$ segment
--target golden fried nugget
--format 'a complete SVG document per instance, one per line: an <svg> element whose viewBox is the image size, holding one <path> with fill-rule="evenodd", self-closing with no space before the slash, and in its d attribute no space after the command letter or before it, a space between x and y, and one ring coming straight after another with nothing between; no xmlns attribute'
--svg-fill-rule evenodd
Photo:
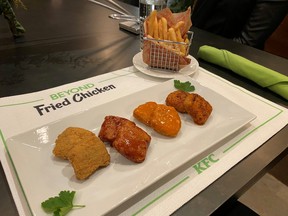
<svg viewBox="0 0 288 216"><path fill-rule="evenodd" d="M167 106L163 104L158 104L151 117L150 124L153 129L157 132L163 135L168 136L175 137L178 133L180 131L181 125L181 121L178 113L175 108L171 106Z"/></svg>
<svg viewBox="0 0 288 216"><path fill-rule="evenodd" d="M207 101L201 96L197 94L192 93L187 96L184 102L184 105L187 112L192 118L195 123L199 125L201 125L205 124L205 123L209 117L212 111L212 107L208 101Z"/></svg>
<svg viewBox="0 0 288 216"><path fill-rule="evenodd" d="M107 151L105 145L98 137L94 136L95 137L87 142L82 142L76 145L69 151L68 158L72 165L77 179L82 180L86 179L91 175L99 168L108 166L110 163L110 156Z"/></svg>
<svg viewBox="0 0 288 216"><path fill-rule="evenodd" d="M157 103L153 102L145 102L147 103L138 106L133 112L133 116L141 122L149 126L150 126L150 120L153 113L157 106Z"/></svg>
<svg viewBox="0 0 288 216"><path fill-rule="evenodd" d="M86 130L82 128L73 127L69 127L63 131L57 138L55 144L56 142L56 144L53 150L53 154L57 157L64 159L68 159L68 154L71 149L78 144L84 142L86 142L94 138L95 134L90 131Z"/></svg>
<svg viewBox="0 0 288 216"><path fill-rule="evenodd" d="M186 113L186 110L184 104L185 99L189 93L184 91L178 90L177 91L171 92L166 98L166 105L174 107L177 111L182 113Z"/></svg>

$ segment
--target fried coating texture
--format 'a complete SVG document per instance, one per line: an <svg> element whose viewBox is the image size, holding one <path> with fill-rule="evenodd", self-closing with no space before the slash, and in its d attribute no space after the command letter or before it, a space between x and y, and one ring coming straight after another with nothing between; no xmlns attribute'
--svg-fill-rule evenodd
<svg viewBox="0 0 288 216"><path fill-rule="evenodd" d="M189 94L186 98L184 102L184 105L187 112L192 118L195 123L199 125L201 125L205 124L205 123L209 117L212 111L212 106L201 96L197 94Z"/></svg>
<svg viewBox="0 0 288 216"><path fill-rule="evenodd" d="M77 179L82 180L86 179L91 175L99 168L108 166L110 163L110 156L107 151L105 145L100 139L95 136L94 139L88 141L88 142L84 143L80 143L74 147L69 151L69 155L68 158L72 165Z"/></svg>
<svg viewBox="0 0 288 216"><path fill-rule="evenodd" d="M82 128L72 127L68 127L58 136L56 140L56 144L53 150L53 154L57 157L64 159L68 159L72 165L77 179L82 180L86 179L95 172L98 168L108 166L110 163L110 156L106 148L104 143L92 132Z"/></svg>
<svg viewBox="0 0 288 216"><path fill-rule="evenodd" d="M58 136L55 142L56 144L53 150L53 154L57 157L64 159L68 159L68 154L71 149L78 144L82 142L86 142L93 138L96 135L89 131L82 128L72 127L68 127Z"/></svg>
<svg viewBox="0 0 288 216"><path fill-rule="evenodd" d="M186 110L184 104L185 99L189 94L189 93L184 91L178 90L173 92L172 92L167 96L166 101L165 100L166 105L174 107L177 111L182 113L186 113Z"/></svg>
<svg viewBox="0 0 288 216"><path fill-rule="evenodd" d="M176 90L176 91L169 93L167 97L166 98L166 104L173 107L179 112L183 113L187 113L191 116L193 120L197 125L201 125L205 124L212 112L213 108L210 103L203 98L203 97L198 94L185 92L180 90Z"/></svg>
<svg viewBox="0 0 288 216"><path fill-rule="evenodd" d="M145 160L148 148L151 141L151 137L143 130L137 126L134 122L124 118L115 116L106 116L103 123L102 123L100 131L98 135L101 140L110 142L111 146L115 148L118 152L129 160L136 163L140 163Z"/></svg>
<svg viewBox="0 0 288 216"><path fill-rule="evenodd" d="M158 104L154 102L148 102L146 103L138 106L133 112L133 116L138 120L147 125L151 127L157 132L163 135L173 137L177 136L178 132L180 131L181 125L181 121L178 113L175 108L171 106L167 106L163 104Z"/></svg>

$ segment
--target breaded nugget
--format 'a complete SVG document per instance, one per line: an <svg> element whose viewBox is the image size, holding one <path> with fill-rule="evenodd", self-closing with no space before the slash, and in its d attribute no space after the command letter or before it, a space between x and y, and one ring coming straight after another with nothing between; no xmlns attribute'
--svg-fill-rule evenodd
<svg viewBox="0 0 288 216"><path fill-rule="evenodd" d="M57 157L64 159L68 159L68 154L71 149L76 145L83 142L86 142L94 138L95 134L89 131L82 128L73 127L69 127L63 131L57 138L55 144L56 142L56 144L53 150L53 154Z"/></svg>
<svg viewBox="0 0 288 216"><path fill-rule="evenodd" d="M79 143L76 145L69 151L68 158L72 165L77 179L82 180L86 179L95 172L98 168L108 166L110 163L110 156L107 151L105 145L98 137L94 136L92 140L91 138L88 142L83 142Z"/></svg>
<svg viewBox="0 0 288 216"><path fill-rule="evenodd" d="M113 142L115 139L118 133L119 128L121 127L123 123L128 121L130 120L121 117L115 116L106 116L101 126L100 132L99 132L98 136L102 141L107 142Z"/></svg>
<svg viewBox="0 0 288 216"><path fill-rule="evenodd" d="M153 102L147 102L147 103L140 105L133 111L133 116L141 122L149 126L150 126L150 120L153 113L157 106L157 103Z"/></svg>
<svg viewBox="0 0 288 216"><path fill-rule="evenodd" d="M62 132L56 139L56 144L53 150L54 155L63 159L68 159L71 163L73 167L76 177L81 180L88 178L92 174L100 167L107 166L110 162L110 156L106 149L105 145L95 134L88 130L81 128L73 127L69 127Z"/></svg>
<svg viewBox="0 0 288 216"><path fill-rule="evenodd" d="M163 104L158 104L151 117L150 124L153 129L157 132L163 135L168 136L175 137L178 133L180 131L181 125L181 121L178 113L175 108L171 106L167 106Z"/></svg>
<svg viewBox="0 0 288 216"><path fill-rule="evenodd" d="M128 159L136 163L139 163L144 161L146 157L147 152L151 139L151 138L145 131L140 128L133 122L127 119L121 117L115 116L106 116L102 125L99 133L99 137L102 141L106 141L110 142L111 146L115 148L118 152Z"/></svg>
<svg viewBox="0 0 288 216"><path fill-rule="evenodd" d="M131 122L125 122L119 130L116 138L113 142L113 147L121 154L128 159L136 163L140 163L144 161L146 157L146 155L151 139L151 137L144 131Z"/></svg>
<svg viewBox="0 0 288 216"><path fill-rule="evenodd" d="M205 123L209 117L212 111L212 106L201 96L197 94L192 93L187 96L184 102L184 105L187 112L192 118L195 123L199 125L201 125L205 124Z"/></svg>
<svg viewBox="0 0 288 216"><path fill-rule="evenodd" d="M184 91L178 90L175 91L170 93L166 98L166 105L174 107L177 111L182 113L186 113L186 110L184 104L185 99L189 94L189 93Z"/></svg>

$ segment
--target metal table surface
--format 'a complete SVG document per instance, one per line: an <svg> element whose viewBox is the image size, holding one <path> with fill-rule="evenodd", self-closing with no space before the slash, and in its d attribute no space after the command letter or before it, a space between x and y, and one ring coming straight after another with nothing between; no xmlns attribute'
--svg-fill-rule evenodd
<svg viewBox="0 0 288 216"><path fill-rule="evenodd" d="M0 19L0 97L10 96L38 91L81 80L132 65L132 57L139 52L139 36L119 29L118 22L107 17L113 12L85 0L40 1L26 0L27 11L20 8L15 9L16 15L27 31L23 38L13 39L5 19ZM265 173L287 154L288 138L288 127L286 126L259 148L244 159L203 191L180 208L172 215L209 215L225 203L237 198ZM193 44L189 54L197 58L198 48L203 45L209 45L228 50L284 74L288 76L288 60L229 40L193 27L194 35ZM199 60L200 66L230 81L274 102L287 108L288 102L272 92L256 85L250 81L215 65ZM2 166L0 170L0 212L4 215L18 215ZM124 3L118 2L137 16L138 8Z"/></svg>

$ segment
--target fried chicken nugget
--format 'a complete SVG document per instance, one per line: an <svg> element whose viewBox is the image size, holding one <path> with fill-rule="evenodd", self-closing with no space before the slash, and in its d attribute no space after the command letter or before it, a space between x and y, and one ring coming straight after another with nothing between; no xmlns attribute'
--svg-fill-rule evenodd
<svg viewBox="0 0 288 216"><path fill-rule="evenodd" d="M189 94L190 93L183 91L179 90L175 90L177 91L171 92L166 98L166 102L165 100L166 105L174 107L177 111L182 113L186 113L186 108L185 110L184 102L186 98Z"/></svg>
<svg viewBox="0 0 288 216"><path fill-rule="evenodd" d="M78 144L71 149L68 154L68 158L72 165L77 179L82 180L86 179L91 175L99 168L108 166L110 163L110 156L107 151L105 145L98 137L94 136L95 137L87 142L82 142Z"/></svg>
<svg viewBox="0 0 288 216"><path fill-rule="evenodd" d="M151 127L157 132L163 135L173 137L177 135L181 127L181 121L179 115L174 107L170 106L167 106L163 104L158 104L154 102L147 102L147 103L139 105L133 112L133 116L138 120L146 125Z"/></svg>
<svg viewBox="0 0 288 216"><path fill-rule="evenodd" d="M147 152L151 139L151 137L143 130L139 127L133 122L127 119L121 117L115 116L106 116L103 123L102 123L100 131L98 135L101 140L110 142L111 146L115 148L119 153L128 159L136 163L140 163L144 161L146 157Z"/></svg>
<svg viewBox="0 0 288 216"><path fill-rule="evenodd" d="M128 121L130 120L121 117L115 116L106 116L103 123L102 123L100 131L98 135L99 138L104 142L110 142L112 145L112 143L116 138L118 134L119 129L122 127L123 123Z"/></svg>
<svg viewBox="0 0 288 216"><path fill-rule="evenodd" d="M167 106L163 104L158 104L151 117L150 124L153 129L157 132L161 134L166 136L175 137L178 133L180 131L181 125L181 120L178 113L175 108L171 106Z"/></svg>
<svg viewBox="0 0 288 216"><path fill-rule="evenodd" d="M82 180L88 178L92 174L100 167L108 166L110 163L110 156L106 149L105 145L95 134L88 130L82 128L72 127L68 127L58 136L56 140L56 144L53 150L54 156L64 159L68 159L72 165L77 179Z"/></svg>
<svg viewBox="0 0 288 216"><path fill-rule="evenodd" d="M148 134L131 122L123 122L123 124L121 128L119 128L118 134L116 138L113 143L113 147L122 155L128 159L136 163L140 163L144 161L146 157L146 155L149 145L151 138Z"/></svg>
<svg viewBox="0 0 288 216"><path fill-rule="evenodd" d="M154 102L149 101L151 102L146 102L146 103L139 106L133 111L133 116L141 122L147 125L148 126L150 126L150 123L151 117L153 113L157 106L157 104L158 103Z"/></svg>
<svg viewBox="0 0 288 216"><path fill-rule="evenodd" d="M196 124L201 125L205 124L205 123L209 117L212 111L212 107L208 101L207 101L201 96L197 94L193 93L190 93L185 99L184 103L185 109L190 116L191 116L193 120Z"/></svg>
<svg viewBox="0 0 288 216"><path fill-rule="evenodd" d="M56 140L56 144L53 150L53 154L57 157L64 159L68 159L68 154L71 149L78 144L82 142L86 142L92 139L96 135L89 131L82 128L72 127L68 127L58 136Z"/></svg>

